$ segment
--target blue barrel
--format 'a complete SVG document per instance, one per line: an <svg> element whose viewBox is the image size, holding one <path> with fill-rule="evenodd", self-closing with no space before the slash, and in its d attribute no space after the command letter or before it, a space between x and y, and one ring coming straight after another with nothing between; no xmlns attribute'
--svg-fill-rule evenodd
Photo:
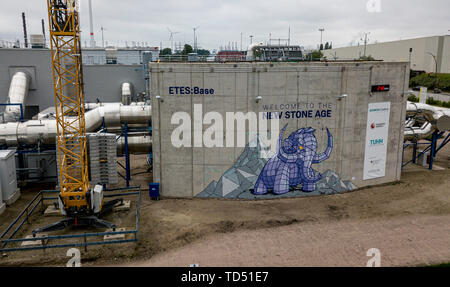
<svg viewBox="0 0 450 287"><path fill-rule="evenodd" d="M149 195L152 200L159 200L160 194L160 184L158 183L149 183Z"/></svg>

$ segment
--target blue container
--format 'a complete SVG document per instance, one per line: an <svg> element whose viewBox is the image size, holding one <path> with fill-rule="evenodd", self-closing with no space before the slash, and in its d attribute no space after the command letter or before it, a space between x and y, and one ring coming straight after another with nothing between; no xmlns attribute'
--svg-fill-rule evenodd
<svg viewBox="0 0 450 287"><path fill-rule="evenodd" d="M149 195L151 199L155 200L159 200L160 194L160 184L158 183L150 183L149 186Z"/></svg>

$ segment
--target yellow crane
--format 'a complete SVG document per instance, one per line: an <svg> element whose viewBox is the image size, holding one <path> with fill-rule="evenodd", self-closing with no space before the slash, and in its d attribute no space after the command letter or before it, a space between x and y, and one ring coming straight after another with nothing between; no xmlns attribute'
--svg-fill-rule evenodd
<svg viewBox="0 0 450 287"><path fill-rule="evenodd" d="M123 200L119 199L103 204L103 191L101 185L91 190L88 175L87 145L85 123L85 107L83 85L82 60L80 36L79 5L77 0L47 0L50 33L51 51L57 130L57 142L58 174L60 189L59 204L58 206L61 212L66 218L50 225L33 231L33 235L41 232L62 229L68 226L87 225L111 228L115 230L115 225L97 218L101 213L111 209L118 202Z"/></svg>
<svg viewBox="0 0 450 287"><path fill-rule="evenodd" d="M77 0L47 0L49 21L53 77L57 130L58 161L59 165L60 195L66 211L74 214L83 213L89 209L87 198L89 186L87 152L85 122L84 116L85 112L83 82L79 21L78 4Z"/></svg>

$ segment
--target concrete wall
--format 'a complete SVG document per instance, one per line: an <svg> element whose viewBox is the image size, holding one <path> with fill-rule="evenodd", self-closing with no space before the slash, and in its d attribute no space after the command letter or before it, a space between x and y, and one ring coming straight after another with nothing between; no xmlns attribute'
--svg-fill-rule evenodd
<svg viewBox="0 0 450 287"><path fill-rule="evenodd" d="M401 169L403 133L406 105L404 93L407 89L409 74L408 63L367 63L271 63L189 64L152 63L150 67L151 71L151 89L154 96L161 96L162 101L153 97L152 105L154 169L153 174L155 182L160 182L162 195L176 197L215 197L218 193L211 191L220 185L231 184L227 178L240 177L235 174L237 170L249 178L244 184L249 188L254 184L262 167L266 162L253 157L254 174L250 175L249 166L240 162L249 160L243 156L254 152L248 147L174 147L171 138L173 131L180 125L170 123L174 113L182 111L188 113L192 119L195 105L202 104L203 115L209 112L219 112L225 120L227 112L254 112L281 111L281 104L314 104L317 111L324 103L331 112L330 117L316 118L280 119L280 128L288 124L285 138L297 130L308 127L314 127L318 145L318 152L323 152L327 146L327 127L333 136L334 144L330 158L319 164L312 165L314 169L322 173L325 181L334 177L351 190L354 185L361 187L400 180ZM391 102L391 107L386 169L386 177L370 180L363 180L368 104L378 102ZM172 94L170 88L180 86L214 89L214 95L190 95ZM370 94L370 87L376 84L388 84L392 87L389 92ZM323 194L322 192L308 193L294 191L291 195ZM202 119L194 119L190 128L202 123ZM347 94L348 98L338 99L342 94ZM203 132L211 125L202 125ZM259 103L256 99L259 95L263 98ZM246 139L251 142L251 134ZM190 142L194 146L194 137Z"/></svg>
<svg viewBox="0 0 450 287"><path fill-rule="evenodd" d="M51 61L50 50L46 49L0 49L0 102L3 103L7 102L10 81L15 71L24 69L30 73L32 78L30 91L27 99L25 105L38 105L41 111L49 107L54 105L53 81L51 67ZM145 82L141 65L86 65L83 67L85 87L85 98L86 102L93 102L99 99L104 102L121 102L121 84L126 81L133 83L135 93L137 93L145 91Z"/></svg>
<svg viewBox="0 0 450 287"><path fill-rule="evenodd" d="M387 61L405 62L409 61L409 49L413 48L411 59L411 69L416 70L422 70L428 72L435 72L435 62L428 52L436 56L438 61L438 73L450 73L450 36L435 36L433 37L428 37L390 42L371 44L367 45L366 56L370 55L376 59ZM352 59L358 59L364 55L364 45L340 48L323 51L324 55L329 59L347 60Z"/></svg>

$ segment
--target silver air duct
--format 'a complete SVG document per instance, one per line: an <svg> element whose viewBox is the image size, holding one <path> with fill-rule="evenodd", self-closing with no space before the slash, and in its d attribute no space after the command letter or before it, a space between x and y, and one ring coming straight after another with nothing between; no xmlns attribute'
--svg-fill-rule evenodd
<svg viewBox="0 0 450 287"><path fill-rule="evenodd" d="M33 120L22 123L18 122L12 123L0 124L0 144L5 144L8 146L17 146L21 144L28 144L33 145L39 142L45 144L54 144L57 132L56 120L47 115L48 119ZM101 127L103 117L107 127L120 127L121 123L126 121L132 124L136 124L147 125L151 118L151 106L124 106L120 104L104 104L102 105L94 104L98 106L85 113L85 118L86 132L94 132Z"/></svg>
<svg viewBox="0 0 450 287"><path fill-rule="evenodd" d="M24 113L24 103L28 93L30 82L30 77L24 72L16 72L12 78L9 91L8 99L8 103L15 104L22 104L23 111ZM4 116L5 122L16 122L20 120L21 110L20 106L7 106L5 110Z"/></svg>
<svg viewBox="0 0 450 287"><path fill-rule="evenodd" d="M147 154L151 151L152 145L152 139L151 137L147 135L148 136L129 136L128 139L128 149L129 153L134 154ZM126 138L122 137L117 141L117 156L121 156L125 154L125 139Z"/></svg>
<svg viewBox="0 0 450 287"><path fill-rule="evenodd" d="M89 104L86 104L86 110L99 109L100 117L104 117L106 126L108 127L119 127L126 122L129 124L134 124L147 125L151 119L151 106L147 105L131 105L129 106L118 103L102 103L98 104L93 103Z"/></svg>

